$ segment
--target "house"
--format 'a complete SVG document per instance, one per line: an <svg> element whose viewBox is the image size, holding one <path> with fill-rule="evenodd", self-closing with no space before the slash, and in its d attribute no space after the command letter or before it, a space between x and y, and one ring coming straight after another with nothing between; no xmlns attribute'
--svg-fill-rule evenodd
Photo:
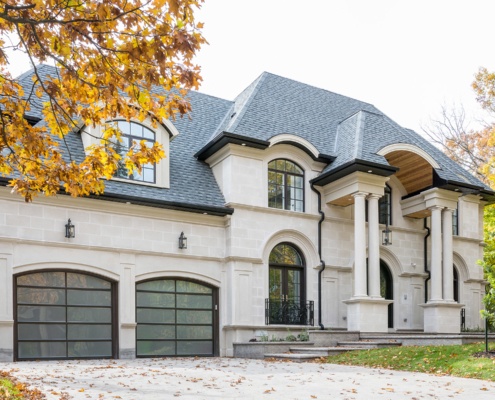
<svg viewBox="0 0 495 400"><path fill-rule="evenodd" d="M95 357L124 358L163 356L232 356L234 342L246 341L272 330L328 329L367 332L392 332L459 333L461 309L466 329L481 326L480 313L485 286L481 267L476 263L483 255L483 206L494 199L495 194L416 133L398 125L373 105L265 72L232 102L192 91L189 95L193 110L191 117L166 122L154 129L149 123L118 121L128 140L143 139L162 142L168 157L144 170L142 175L129 177L125 171L106 183L105 195L75 198L61 194L53 198L38 198L31 205L11 193L5 176L0 182L0 360L53 359ZM99 128L83 127L66 138L73 154L82 158L85 149L99 133ZM44 123L36 103L27 117L34 125ZM32 84L31 71L18 77L26 87ZM41 75L49 74L52 67L40 66Z"/></svg>

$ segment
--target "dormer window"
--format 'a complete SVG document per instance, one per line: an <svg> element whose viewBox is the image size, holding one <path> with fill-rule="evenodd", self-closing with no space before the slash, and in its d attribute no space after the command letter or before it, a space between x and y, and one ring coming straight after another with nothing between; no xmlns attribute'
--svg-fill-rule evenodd
<svg viewBox="0 0 495 400"><path fill-rule="evenodd" d="M298 165L288 160L278 159L271 161L268 165L268 207L294 211L304 212L304 171Z"/></svg>
<svg viewBox="0 0 495 400"><path fill-rule="evenodd" d="M135 143L139 145L143 139L148 147L152 147L156 139L155 136L155 132L142 125L135 122L120 121L116 121L119 129L122 132L121 141L113 145L115 150L122 156L126 154L130 147ZM130 174L124 163L120 162L115 177L149 183L156 183L155 164L144 164L140 174L137 170Z"/></svg>
<svg viewBox="0 0 495 400"><path fill-rule="evenodd" d="M112 179L118 181L125 181L128 183L165 188L170 188L170 142L180 134L175 126L168 120L163 120L159 123L153 124L151 118L149 117L141 121L134 120L128 121L120 118L110 121L106 121L106 125L111 124L116 124L121 132L121 142L113 141L112 147L121 155L125 155L134 141L138 146L143 140L146 146L152 147L155 142L160 143L165 153L165 157L159 162L155 164L144 164L140 174L136 171L130 174L123 162L118 165L118 170ZM105 124L93 126L86 126L81 129L81 136L85 149L95 145L101 145L100 139L103 135L103 131ZM104 143L108 146L108 141Z"/></svg>

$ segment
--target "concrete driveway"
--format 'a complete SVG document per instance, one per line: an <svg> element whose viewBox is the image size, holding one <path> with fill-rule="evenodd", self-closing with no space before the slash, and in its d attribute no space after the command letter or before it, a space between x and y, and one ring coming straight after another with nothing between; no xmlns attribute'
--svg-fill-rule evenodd
<svg viewBox="0 0 495 400"><path fill-rule="evenodd" d="M351 399L361 400L380 399L414 400L427 399L467 399L472 400L495 399L495 383L486 381L375 369L328 364L308 363L270 362L259 360L224 358L166 358L160 359L65 361L0 363L0 370L8 371L20 380L33 386L45 393L48 399L112 399L145 400L182 398L187 399Z"/></svg>

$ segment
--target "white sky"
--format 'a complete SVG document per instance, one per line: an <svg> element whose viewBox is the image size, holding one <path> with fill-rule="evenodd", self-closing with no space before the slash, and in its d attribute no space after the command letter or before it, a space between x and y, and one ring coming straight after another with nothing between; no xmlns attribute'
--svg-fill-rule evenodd
<svg viewBox="0 0 495 400"><path fill-rule="evenodd" d="M463 104L468 111L478 109L470 86L476 72L481 65L495 71L494 31L495 0L237 0L206 0L196 19L205 23L203 32L209 43L198 55L197 62L202 68L203 82L201 92L231 100L264 71L276 74L371 103L401 125L420 131L420 126L439 114L442 105ZM12 61L13 75L25 71L27 67Z"/></svg>
<svg viewBox="0 0 495 400"><path fill-rule="evenodd" d="M471 86L474 76L480 65L495 70L494 32L495 0L246 0L207 0L196 19L205 22L204 35L210 43L202 49L197 61L202 67L204 81L200 91L231 100L264 71L273 73L371 103L401 125L420 131L420 126L439 114L442 105L463 104L468 111L478 109Z"/></svg>

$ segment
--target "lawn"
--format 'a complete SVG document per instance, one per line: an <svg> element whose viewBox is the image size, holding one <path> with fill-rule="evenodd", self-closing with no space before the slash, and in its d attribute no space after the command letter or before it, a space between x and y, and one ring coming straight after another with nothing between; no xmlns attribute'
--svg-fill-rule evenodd
<svg viewBox="0 0 495 400"><path fill-rule="evenodd" d="M369 367L444 375L451 375L460 377L481 379L495 381L495 358L475 357L474 354L485 351L485 344L477 344L440 346L409 346L367 350L349 352L327 358L329 363L365 366Z"/></svg>

